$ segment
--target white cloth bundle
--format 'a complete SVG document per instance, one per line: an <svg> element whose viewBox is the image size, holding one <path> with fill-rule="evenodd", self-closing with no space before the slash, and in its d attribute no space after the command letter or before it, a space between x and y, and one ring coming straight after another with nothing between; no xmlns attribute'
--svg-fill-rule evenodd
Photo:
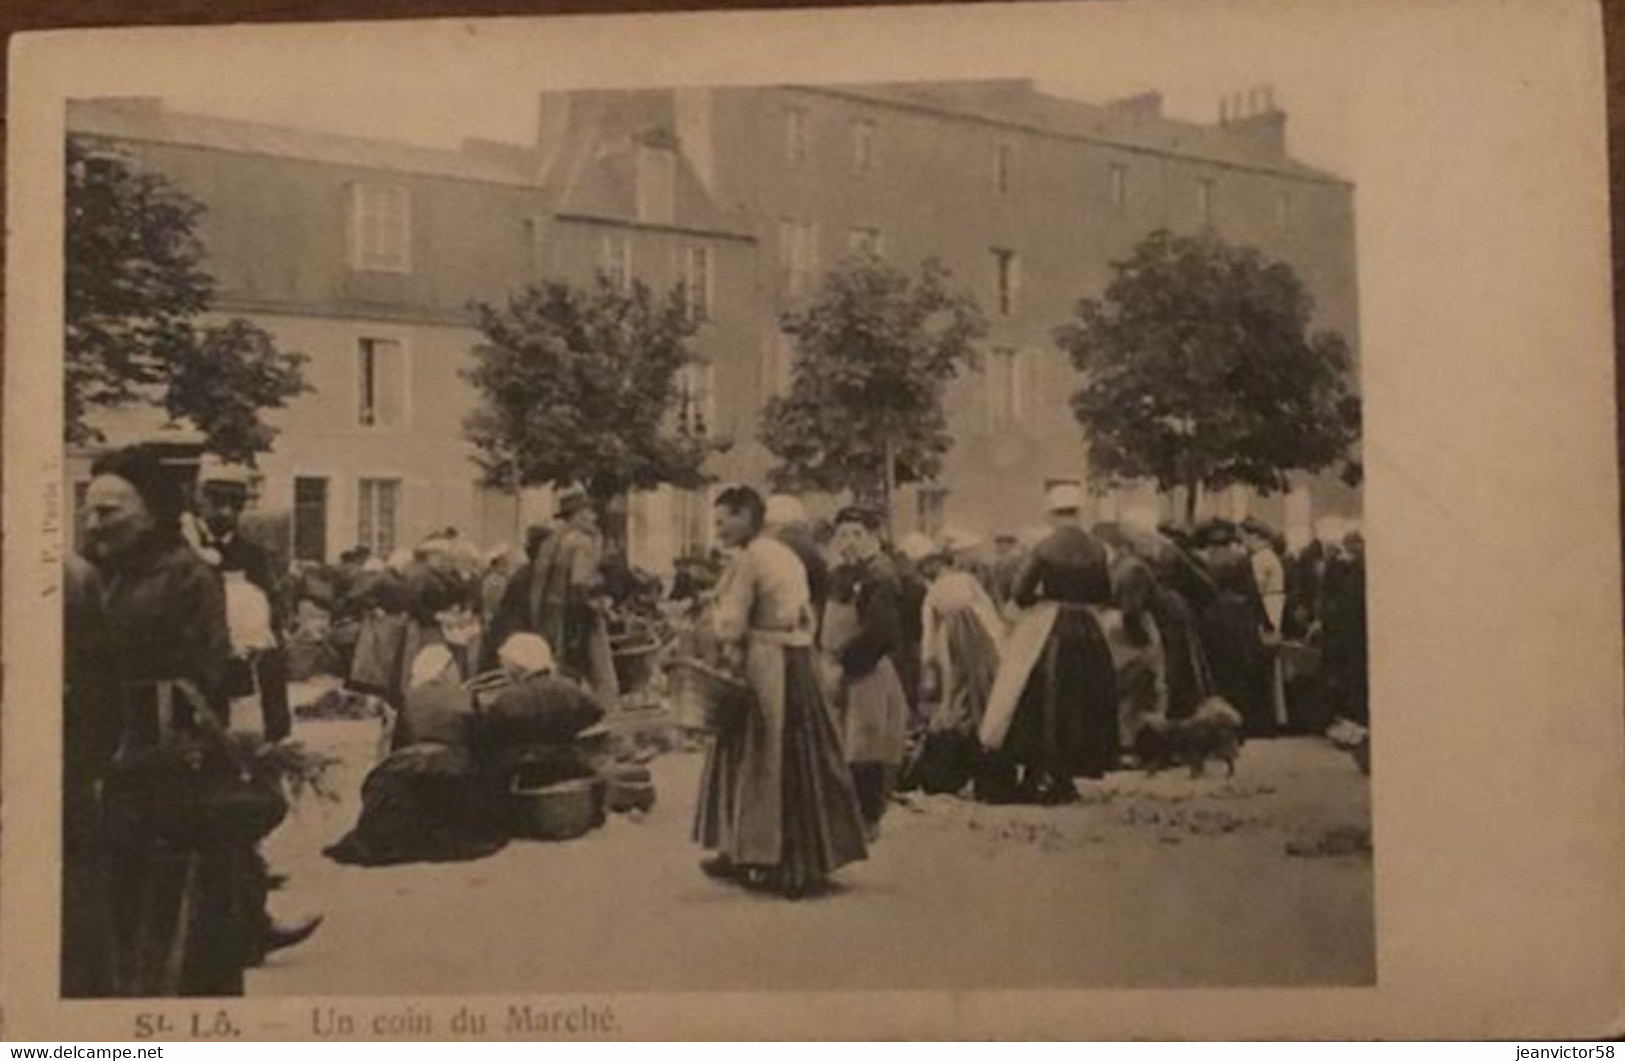
<svg viewBox="0 0 1625 1061"><path fill-rule="evenodd" d="M248 580L242 571L224 572L224 585L228 626L234 656L246 656L254 652L268 650L276 646L270 603L264 592Z"/></svg>

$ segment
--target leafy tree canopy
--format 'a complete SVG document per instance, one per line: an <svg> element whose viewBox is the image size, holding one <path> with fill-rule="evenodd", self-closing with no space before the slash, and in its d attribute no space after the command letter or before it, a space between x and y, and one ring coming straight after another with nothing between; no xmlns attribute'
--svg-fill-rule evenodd
<svg viewBox="0 0 1625 1061"><path fill-rule="evenodd" d="M203 433L206 448L230 460L249 461L270 448L277 432L259 416L309 390L302 377L303 355L279 350L267 332L242 319L206 325L199 320L210 308L215 286L202 265L205 248L195 232L204 208L159 175L142 171L105 149L70 138L66 150L65 313L65 435L70 444L94 443L104 438L93 422L95 411L146 403L163 407L172 418L190 420Z"/></svg>
<svg viewBox="0 0 1625 1061"><path fill-rule="evenodd" d="M782 326L793 335L797 353L790 391L766 404L761 421L761 441L781 462L769 475L779 488L847 491L885 498L892 482L914 482L934 477L952 443L942 403L945 387L974 356L976 341L986 333L985 321L972 298L949 288L950 273L938 260L927 260L913 276L868 254L828 273L806 310L784 316Z"/></svg>
<svg viewBox="0 0 1625 1061"><path fill-rule="evenodd" d="M691 489L706 482L705 460L728 443L712 436L703 420L703 398L686 370L702 361L691 344L696 326L687 311L681 288L658 300L641 282L624 291L603 277L586 289L557 281L526 289L501 307L478 303L474 312L485 341L475 352L475 363L462 373L481 399L464 424L489 484L504 486L583 483L596 498L604 501L631 489L670 484Z"/></svg>
<svg viewBox="0 0 1625 1061"><path fill-rule="evenodd" d="M1087 433L1093 475L1105 482L1152 478L1162 488L1187 487L1187 514L1194 516L1196 488L1219 489L1243 483L1266 494L1286 489L1291 471L1318 472L1340 464L1346 480L1357 483L1361 468L1353 455L1360 434L1361 406L1351 389L1351 357L1344 339L1333 331L1310 332L1313 301L1293 269L1252 249L1232 246L1211 235L1181 237L1159 230L1142 241L1127 259L1118 263L1103 297L1081 300L1075 319L1057 330L1056 340L1085 378L1072 400L1074 414Z"/></svg>

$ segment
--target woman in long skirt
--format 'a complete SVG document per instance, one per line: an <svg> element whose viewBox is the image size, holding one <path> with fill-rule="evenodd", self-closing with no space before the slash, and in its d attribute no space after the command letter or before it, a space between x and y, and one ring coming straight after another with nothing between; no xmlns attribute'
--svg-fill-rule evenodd
<svg viewBox="0 0 1625 1061"><path fill-rule="evenodd" d="M980 756L976 737L998 669L1005 624L994 603L975 576L960 567L956 557L975 544L967 539L951 537L941 552L922 560L921 571L930 582L922 610L922 651L925 699L934 702L925 733L913 760L908 783L916 783L927 793L957 792L978 771Z"/></svg>
<svg viewBox="0 0 1625 1061"><path fill-rule="evenodd" d="M1017 766L1024 774L1012 793L990 776L984 798L1063 803L1078 799L1075 777L1098 779L1118 764L1118 703L1115 668L1099 616L1112 602L1106 550L1080 526L1081 490L1064 483L1052 489L1046 501L1054 533L1037 545L1016 578L1012 598L1024 611L1007 644L979 734L983 746L996 754L1006 776Z"/></svg>
<svg viewBox="0 0 1625 1061"><path fill-rule="evenodd" d="M718 538L738 552L719 585L711 616L725 666L743 676L752 693L750 705L737 725L715 735L707 755L696 816L695 838L716 856L701 864L707 875L756 887L772 887L793 900L807 895L843 865L867 857L854 785L822 694L812 655L813 626L805 568L792 550L762 533L764 501L753 489L738 487L723 491L716 505Z"/></svg>
<svg viewBox="0 0 1625 1061"><path fill-rule="evenodd" d="M1248 737L1273 735L1276 727L1272 701L1270 658L1262 636L1269 622L1247 552L1239 546L1234 525L1216 521L1203 529L1202 538L1206 551L1206 561L1217 592L1203 612L1202 634L1213 675L1215 691L1242 712Z"/></svg>

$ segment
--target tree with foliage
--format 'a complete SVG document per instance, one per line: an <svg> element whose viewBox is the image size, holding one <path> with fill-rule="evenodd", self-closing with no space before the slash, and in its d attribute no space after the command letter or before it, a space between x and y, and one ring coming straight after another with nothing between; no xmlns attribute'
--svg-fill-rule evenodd
<svg viewBox="0 0 1625 1061"><path fill-rule="evenodd" d="M691 341L696 328L680 288L659 300L640 282L624 291L602 276L586 289L557 280L522 291L501 308L479 303L473 309L485 342L475 349L475 363L461 373L479 394L479 404L465 421L465 436L474 444L487 484L504 488L581 483L600 504L633 490L668 484L691 489L706 482L705 461L710 454L726 447L685 403L699 397L683 385L686 367L702 362Z"/></svg>
<svg viewBox="0 0 1625 1061"><path fill-rule="evenodd" d="M794 338L796 357L789 393L769 401L762 414L761 441L780 462L769 474L777 488L851 492L857 498L878 502L889 512L895 486L934 478L952 442L942 401L947 384L975 358L975 342L987 332L983 316L971 296L949 289L951 274L938 260L924 261L914 277L870 254L850 260L826 276L810 304L801 312L786 314L781 324Z"/></svg>
<svg viewBox="0 0 1625 1061"><path fill-rule="evenodd" d="M65 435L70 444L95 443L104 437L91 421L95 410L149 404L163 407L172 420L189 420L203 433L205 448L229 460L252 462L256 454L270 449L276 433L259 415L309 390L302 376L303 355L279 350L269 334L244 319L209 325L201 323L213 300L213 280L201 265L205 250L195 231L204 209L158 174L144 172L107 150L69 138L66 150L65 303Z"/></svg>
<svg viewBox="0 0 1625 1061"><path fill-rule="evenodd" d="M1234 247L1211 235L1178 236L1160 230L1147 236L1126 260L1117 262L1104 296L1080 301L1075 319L1057 330L1056 341L1086 378L1071 405L1088 438L1090 469L1101 483L1150 478L1162 489L1185 488L1187 521L1194 521L1200 491L1247 484L1264 494L1287 490L1291 471L1318 472L1340 464L1345 481L1357 485L1361 406L1351 389L1351 361L1345 340L1333 331L1310 332L1314 302L1293 270L1251 248Z"/></svg>

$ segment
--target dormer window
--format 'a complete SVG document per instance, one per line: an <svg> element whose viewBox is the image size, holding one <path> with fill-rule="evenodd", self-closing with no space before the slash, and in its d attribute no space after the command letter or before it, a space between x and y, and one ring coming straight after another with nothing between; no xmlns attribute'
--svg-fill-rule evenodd
<svg viewBox="0 0 1625 1061"><path fill-rule="evenodd" d="M636 147L636 178L637 210L639 220L645 224L670 225L675 222L676 200L677 158L674 151L666 147L645 142Z"/></svg>
<svg viewBox="0 0 1625 1061"><path fill-rule="evenodd" d="M350 256L352 268L361 271L405 273L410 272L410 210L408 194L404 186L382 183L358 182L350 185L349 218Z"/></svg>

